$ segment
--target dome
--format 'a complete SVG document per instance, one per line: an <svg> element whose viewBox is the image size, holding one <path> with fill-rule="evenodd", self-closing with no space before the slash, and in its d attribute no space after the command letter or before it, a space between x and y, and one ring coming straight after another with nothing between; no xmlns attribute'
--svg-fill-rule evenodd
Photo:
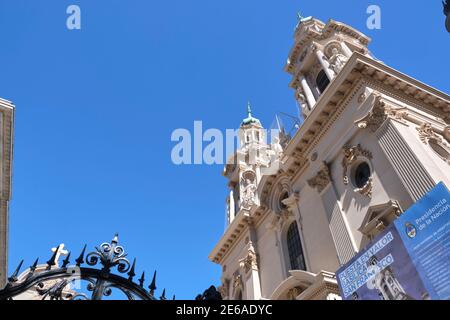
<svg viewBox="0 0 450 320"><path fill-rule="evenodd" d="M247 126L253 124L255 124L259 126L262 126L260 120L252 116L250 103L249 101L247 108L248 117L242 120L241 126Z"/></svg>

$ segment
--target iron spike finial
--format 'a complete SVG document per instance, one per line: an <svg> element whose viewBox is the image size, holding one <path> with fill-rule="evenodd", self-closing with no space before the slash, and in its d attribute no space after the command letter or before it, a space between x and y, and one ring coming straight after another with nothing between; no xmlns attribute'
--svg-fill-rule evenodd
<svg viewBox="0 0 450 320"><path fill-rule="evenodd" d="M58 245L52 255L49 261L47 261L47 269L51 269L52 266L56 265L56 259L61 245Z"/></svg>
<svg viewBox="0 0 450 320"><path fill-rule="evenodd" d="M15 270L12 276L8 278L8 281L11 282L16 282L18 280L18 276L21 268L24 262L24 260L21 260L21 261Z"/></svg>
<svg viewBox="0 0 450 320"><path fill-rule="evenodd" d="M143 287L144 286L145 278L145 271L143 271L141 276L139 280L138 279L140 287Z"/></svg>
<svg viewBox="0 0 450 320"><path fill-rule="evenodd" d="M69 251L67 256L66 257L63 261L62 268L67 268L67 267L70 262L70 258L71 252Z"/></svg>
<svg viewBox="0 0 450 320"><path fill-rule="evenodd" d="M79 267L84 263L84 257L87 245L84 245L84 246L80 255L75 261L76 261L76 266Z"/></svg>
<svg viewBox="0 0 450 320"><path fill-rule="evenodd" d="M166 290L164 287L162 294L160 298L160 300L167 300L165 294L166 296Z"/></svg>
<svg viewBox="0 0 450 320"><path fill-rule="evenodd" d="M127 273L129 277L129 281L133 281L134 276L136 275L135 272L136 258L134 258L132 266L129 272Z"/></svg>
<svg viewBox="0 0 450 320"><path fill-rule="evenodd" d="M38 263L39 258L38 257L30 267L30 272L31 274L34 273L35 269L36 270Z"/></svg>
<svg viewBox="0 0 450 320"><path fill-rule="evenodd" d="M152 295L154 295L154 291L157 289L156 284L156 274L157 274L156 270L155 270L151 284L149 286L151 296Z"/></svg>
<svg viewBox="0 0 450 320"><path fill-rule="evenodd" d="M115 233L113 240L112 238L112 243L117 244L118 242L118 237L119 237L118 233Z"/></svg>

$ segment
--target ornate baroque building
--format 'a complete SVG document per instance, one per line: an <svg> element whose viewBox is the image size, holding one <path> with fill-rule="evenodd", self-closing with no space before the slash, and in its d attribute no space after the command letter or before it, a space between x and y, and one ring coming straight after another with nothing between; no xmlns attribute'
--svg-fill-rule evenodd
<svg viewBox="0 0 450 320"><path fill-rule="evenodd" d="M222 267L221 292L224 299L340 299L335 272L399 215L441 180L450 187L450 96L393 69L375 58L368 49L369 38L346 24L331 20L327 24L310 17L301 19L295 30L294 44L284 69L293 76L289 87L293 87L305 121L289 142L282 147L277 142L267 145L262 124L250 114L242 123L240 133L240 146L230 164L225 167L224 174L228 181L230 195L227 200L227 228L208 258ZM274 160L277 166L268 167Z"/></svg>
<svg viewBox="0 0 450 320"><path fill-rule="evenodd" d="M0 288L4 287L7 275L7 255L8 233L8 221L9 201L11 197L12 160L13 138L14 108L11 102L0 98Z"/></svg>

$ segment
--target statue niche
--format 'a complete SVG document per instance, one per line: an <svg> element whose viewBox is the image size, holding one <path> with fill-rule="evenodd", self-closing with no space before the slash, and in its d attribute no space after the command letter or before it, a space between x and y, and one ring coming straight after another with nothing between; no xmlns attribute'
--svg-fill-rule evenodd
<svg viewBox="0 0 450 320"><path fill-rule="evenodd" d="M340 52L338 48L334 47L331 50L331 54L329 58L328 59L329 64L330 64L329 68L334 71L335 74L337 74L341 71L348 59L347 57Z"/></svg>
<svg viewBox="0 0 450 320"><path fill-rule="evenodd" d="M245 171L242 175L240 184L241 186L241 200L242 208L246 209L250 209L255 203L255 197L257 188L256 183L256 174L252 171Z"/></svg>

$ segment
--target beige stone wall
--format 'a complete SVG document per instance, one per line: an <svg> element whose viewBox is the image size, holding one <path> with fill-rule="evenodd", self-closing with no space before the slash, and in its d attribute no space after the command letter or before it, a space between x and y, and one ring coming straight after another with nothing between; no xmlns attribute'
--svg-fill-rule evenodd
<svg viewBox="0 0 450 320"><path fill-rule="evenodd" d="M284 150L281 168L275 176L265 177L258 181L257 198L262 200L245 213L240 230L232 224L209 256L211 260L226 267L223 278L230 279L241 267L239 263L247 254L247 240L251 239L258 255L257 272L245 274L244 282L257 276L261 287L243 287L248 291L242 297L313 299L319 297L330 299L338 298L334 272L367 245L368 241L441 180L450 188L450 97L403 74L374 59L367 49L369 39L349 26L332 20L326 24L314 19L306 18L297 28L294 46L290 53L286 69L293 77L290 86L296 90L296 95L306 119ZM305 256L307 270L290 270L286 240L286 229L293 220L297 222ZM354 171L360 162L366 162L370 168L370 176L364 186L356 187L354 181ZM319 95L312 79L322 68L332 80L326 89ZM288 208L280 211L276 204L280 201L280 190L289 192ZM335 63L340 58L342 63Z"/></svg>

